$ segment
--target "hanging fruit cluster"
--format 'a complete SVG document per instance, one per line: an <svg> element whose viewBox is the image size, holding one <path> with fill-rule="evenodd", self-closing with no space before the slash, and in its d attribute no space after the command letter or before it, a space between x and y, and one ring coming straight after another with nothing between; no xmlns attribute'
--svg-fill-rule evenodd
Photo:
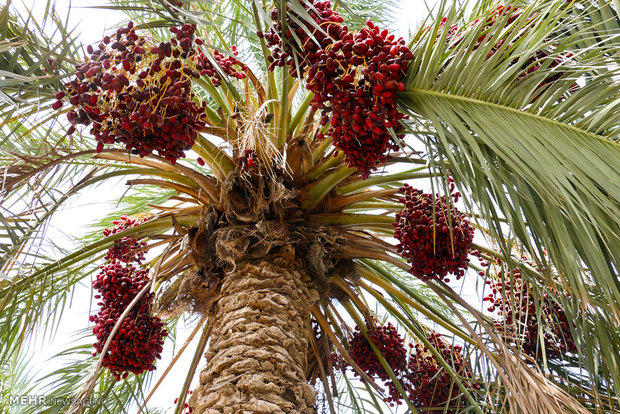
<svg viewBox="0 0 620 414"><path fill-rule="evenodd" d="M247 149L236 158L237 162L238 168L243 171L248 171L252 169L256 166L257 160L257 155L255 151L251 149Z"/></svg>
<svg viewBox="0 0 620 414"><path fill-rule="evenodd" d="M517 80L521 80L530 74L540 69L544 65L550 68L555 68L564 64L568 60L574 56L569 52L553 57L553 51L548 48L546 49L540 49L523 64L523 72L518 76ZM501 6L500 4L492 15L488 17L484 23L484 33L479 38L474 48L474 50L482 44L491 28L501 22L505 28L513 23L523 12L514 6ZM553 74L545 77L542 81L536 88L540 93L533 98L535 102L544 91L546 85L553 83L566 75L566 71L558 70ZM488 58L495 54L506 41L506 39L501 39L496 43L488 54ZM569 92L574 92L579 88L577 84L574 84L569 88ZM513 65L519 63L517 58L512 63ZM565 99L563 95L560 99Z"/></svg>
<svg viewBox="0 0 620 414"><path fill-rule="evenodd" d="M244 67L234 58L215 53L211 61L201 50L202 40L194 37L195 25L186 25L169 29L174 36L168 41L157 44L138 33L131 21L127 26L118 29L115 36L105 36L97 47L87 46L88 56L84 63L76 66L76 77L66 85L66 91L59 91L53 109L60 109L66 99L73 108L66 114L71 125L68 133L72 134L78 124L89 126L97 142L97 152L101 151L105 144L122 143L127 148L142 156L155 152L173 164L180 158L185 156L184 152L193 146L197 134L205 125L205 102L198 104L191 89L191 79L208 76L216 86L221 82L220 72L236 78L245 78Z"/></svg>
<svg viewBox="0 0 620 414"><path fill-rule="evenodd" d="M497 281L486 280L492 292L483 300L490 303L489 311L497 314L495 325L498 330L509 343L531 357L538 359L542 357L542 345L547 359L561 358L568 352L573 353L577 351L576 345L565 313L558 303L547 293L537 300L533 293L531 284L524 280L519 269L510 269L504 268L497 275Z"/></svg>
<svg viewBox="0 0 620 414"><path fill-rule="evenodd" d="M401 398L399 393L388 373L382 365L379 359L366 338L361 331L358 325L355 332L349 340L349 353L353 361L368 375L372 377L376 376L383 381L388 388L388 395L383 401L393 403L399 403ZM366 327L368 338L375 345L394 373L398 378L403 372L407 363L406 356L407 352L403 344L404 340L399 334L394 326L390 323L384 326L371 324L367 322ZM354 375L359 375L356 371Z"/></svg>
<svg viewBox="0 0 620 414"><path fill-rule="evenodd" d="M147 245L138 238L124 237L116 240L106 255L108 262L100 267L100 271L93 282L93 288L99 292L95 297L99 302L100 309L98 313L90 316L90 321L95 323L93 331L97 339L93 356L101 352L114 327L127 307L141 290L149 283L148 269L139 267L144 259L143 249ZM126 377L129 372L137 374L155 369L154 362L162 352L164 339L167 334L164 323L150 313L154 298L153 293L146 293L138 301L123 320L102 360L102 366L107 368L119 380ZM142 223L122 215L120 220L114 222L115 228L104 230L104 236L107 237Z"/></svg>
<svg viewBox="0 0 620 414"><path fill-rule="evenodd" d="M445 196L433 195L413 188L406 184L401 190L404 195L401 201L404 205L403 210L396 214L395 229L395 237L401 243L396 247L401 254L411 265L410 272L415 276L424 280L434 279L449 282L448 273L456 274L457 280L464 275L469 262L468 251L473 240L474 230L466 216L458 211L452 203L448 203ZM454 193L454 183L450 177L450 190L455 204L458 200L460 193Z"/></svg>
<svg viewBox="0 0 620 414"><path fill-rule="evenodd" d="M384 326L373 326L367 322L366 327L368 336L370 340L379 350L391 368L395 372L399 372L406 366L406 351L403 345L404 340L398 333L395 327L390 323ZM355 333L352 336L349 342L349 352L354 362L370 376L377 376L383 380L389 380L389 376L387 372L380 362L365 336L363 334L358 326Z"/></svg>
<svg viewBox="0 0 620 414"><path fill-rule="evenodd" d="M134 262L137 263L142 263L146 246L146 242L130 236L125 236L116 240L105 256L105 260L110 262L117 261L128 263ZM114 227L110 229L104 229L103 234L105 238L128 229L139 225L147 220L147 218L139 219L133 219L124 215L118 220L113 220Z"/></svg>
<svg viewBox="0 0 620 414"><path fill-rule="evenodd" d="M282 27L276 24L265 36L274 51L273 63L270 68L287 64L296 77L306 73L307 88L314 93L312 108L321 111L321 125L331 124L327 134L331 137L333 145L342 151L349 166L357 168L364 179L385 160L389 151L400 149L400 137L393 131L404 117L396 108L397 95L405 86L403 80L408 63L414 57L402 38L397 39L386 30L382 30L370 21L357 33L350 32L347 27L341 24L342 18L332 10L328 1L319 2L311 0L303 4L318 26L325 27L322 31L300 18L294 20L287 14L287 30L283 36ZM274 9L271 17L279 22L279 12ZM295 45L298 39L302 46ZM298 26L303 21L304 27Z"/></svg>
<svg viewBox="0 0 620 414"><path fill-rule="evenodd" d="M447 413L461 412L452 407L465 408L465 398L451 376L441 365L438 359L425 346L418 344L408 344L413 349L408 360L403 338L397 332L393 325L378 326L366 323L368 337L379 350L399 381L411 402L418 408L449 407ZM361 332L357 326L356 331L349 341L349 353L352 359L368 376L380 378L388 389L384 401L392 406L403 404L403 399L394 382L383 367L365 336ZM480 390L479 384L473 380L473 375L467 361L463 359L461 346L447 344L436 331L431 331L427 339L460 378L463 386L471 390Z"/></svg>
<svg viewBox="0 0 620 414"><path fill-rule="evenodd" d="M440 412L455 414L463 411L468 406L466 398L449 373L440 363L438 358L430 352L427 346L417 343L408 363L408 371L406 381L410 400L424 412L436 412L425 410L433 407ZM480 390L480 385L473 380L473 375L467 361L463 359L461 345L450 345L442 339L440 334L433 331L426 337L434 349L438 351L443 359L461 379L463 386L471 390Z"/></svg>

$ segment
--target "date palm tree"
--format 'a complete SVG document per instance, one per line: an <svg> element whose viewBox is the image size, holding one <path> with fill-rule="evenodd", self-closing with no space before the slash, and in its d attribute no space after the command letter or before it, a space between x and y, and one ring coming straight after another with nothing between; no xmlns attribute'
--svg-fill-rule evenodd
<svg viewBox="0 0 620 414"><path fill-rule="evenodd" d="M479 0L465 4L440 1L406 43L377 30L389 46L374 64L370 57L341 60L332 70L313 61L389 20L389 3L311 1L114 1L100 7L124 11L133 23L122 22L102 45L83 47L48 4L43 22L20 16L8 3L0 12L0 104L2 115L1 251L0 276L0 407L8 412L158 412L150 401L153 395L178 396L174 413L403 412L617 412L620 409L620 4L602 0L525 2L507 6ZM51 339L71 311L71 298L86 293L102 295L93 301L117 315L93 318L96 327L107 326L102 338L85 319L76 346L58 353L52 373L25 375L24 360L40 338ZM114 209L96 222L96 232L78 234L72 247L59 246L46 233L56 214L72 198L126 181L127 190ZM129 79L96 104L110 111L112 121L98 121L99 112L80 112L79 99L96 95L101 85L84 81L110 66L98 51L126 51L113 70ZM178 322L190 316L189 340L151 372L122 375L124 360L145 365L147 371L164 335L158 317L168 325L164 349L177 339ZM411 269L438 262L444 233L450 261L460 247L471 255L462 283ZM161 116L167 142L154 135L132 136L142 106ZM350 83L369 101L326 92L321 99L319 76ZM172 391L159 386L180 355L194 351L185 376ZM141 315L153 331L139 331L125 355L126 322ZM364 88L391 58L393 87ZM110 295L107 262L131 275ZM359 120L342 108L350 99L371 103ZM158 94L131 94L160 72ZM45 394L48 404L17 404L14 395ZM165 54L166 44L174 36L172 47L200 38L189 51ZM414 242L411 227L431 229L425 242ZM136 68L149 62L163 67L139 78ZM459 244L471 223L476 239ZM494 312L476 298L490 294ZM122 297L136 279L141 281L128 297ZM359 138L387 136L380 144ZM375 132L377 113L387 118Z"/></svg>

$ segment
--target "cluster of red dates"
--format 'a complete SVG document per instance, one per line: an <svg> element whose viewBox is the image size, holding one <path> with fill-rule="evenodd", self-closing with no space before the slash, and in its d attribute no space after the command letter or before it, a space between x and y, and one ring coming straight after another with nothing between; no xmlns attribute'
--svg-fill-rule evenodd
<svg viewBox="0 0 620 414"><path fill-rule="evenodd" d="M114 36L105 36L97 47L87 46L87 60L76 67L76 77L67 84L65 90L58 92L53 108L60 109L67 100L72 107L66 115L72 125L68 132L72 135L77 125L91 126L91 131L97 142L97 151L101 152L106 144L120 143L142 157L155 152L173 164L193 146L198 133L205 125L205 102L198 103L192 89L192 79L208 76L216 87L221 81L220 73L236 78L245 78L244 66L232 56L226 56L214 50L213 55L214 65L201 48L203 41L195 36L196 26L188 24L170 29L172 36L170 40L156 44L151 40L139 34L131 21L126 27L119 28Z"/></svg>
<svg viewBox="0 0 620 414"><path fill-rule="evenodd" d="M506 45L507 37L498 39L494 33L498 30L505 30L518 19L522 16L523 11L515 6L508 6L500 5L485 19L476 19L473 23L474 28L480 28L480 35L477 39L472 50L487 46L489 42L494 42L487 55L487 59L491 59L496 53L506 53L506 46L511 47L517 40L512 40L510 44ZM522 69L516 80L520 80L525 78L542 67L557 68L553 73L543 79L535 89L536 94L531 102L538 100L548 85L567 75L567 71L560 68L574 56L570 51L554 55L553 46L549 44L546 48L538 50L523 63L519 63L519 59L514 59L510 65L519 64ZM446 40L455 48L461 43L464 37L458 26L452 25L449 29ZM573 83L567 92L572 93L580 89L577 84ZM525 30L517 36L520 38L530 29L526 26ZM563 94L557 100L562 100L567 97ZM445 23L446 18L441 21L442 27ZM528 22L532 21L531 17Z"/></svg>
<svg viewBox="0 0 620 414"><path fill-rule="evenodd" d="M544 354L548 359L560 358L567 353L574 353L578 350L571 331L567 315L558 302L548 294L538 297L534 296L532 284L523 279L520 268L509 269L503 266L498 273L495 281L486 280L491 292L483 299L490 304L488 310L496 315L495 326L509 344L519 349L524 353L536 359L540 359ZM495 259L501 267L501 260Z"/></svg>
<svg viewBox="0 0 620 414"><path fill-rule="evenodd" d="M314 109L321 111L321 125L331 124L327 132L334 146L343 153L349 166L357 168L364 179L374 170L385 161L390 150L400 150L400 137L394 131L405 116L396 109L397 94L404 89L403 79L408 64L414 57L402 38L396 38L386 30L382 30L370 21L357 33L350 31L339 14L332 9L329 1L310 0L301 4L317 25L310 24L292 10L287 10L286 28L281 27L279 10L273 9L271 16L275 23L264 36L272 50L270 70L277 66L288 66L291 74L297 77L305 76L308 89L315 93L311 103Z"/></svg>
<svg viewBox="0 0 620 414"><path fill-rule="evenodd" d="M407 360L407 352L404 345L404 340L390 323L384 326L366 323L367 336L380 352L402 386L408 399L423 412L425 408L444 409L450 414L459 412L467 407L466 398L450 374L442 365L439 359L423 344L408 344L412 351ZM386 403L401 405L404 399L358 326L349 341L349 353L353 360L367 375L381 379L387 388L387 395L384 399ZM432 330L426 338L444 360L459 377L463 386L471 390L480 390L480 385L475 381L468 362L463 358L461 345L452 345L443 340L438 333Z"/></svg>
<svg viewBox="0 0 620 414"><path fill-rule="evenodd" d="M401 254L411 265L410 272L417 277L427 281L431 279L449 281L447 277L448 273L456 274L457 279L464 275L469 263L469 249L474 237L474 230L466 216L458 211L454 205L460 196L458 192L452 194L453 202L449 204L445 196L433 195L413 188L406 184L401 190L404 195L401 201L404 205L403 210L396 214L395 229L395 236L401 243L396 247ZM454 191L454 185L450 177L450 191Z"/></svg>
<svg viewBox="0 0 620 414"><path fill-rule="evenodd" d="M93 282L93 288L99 292L95 297L99 302L100 309L97 314L90 316L90 321L95 323L93 331L98 341L94 344L96 351L93 355L101 352L113 329L128 306L145 286L150 283L148 268L142 267L146 243L137 238L126 236L114 241L106 256L107 264L100 266L100 271ZM137 374L155 369L154 360L160 356L167 331L163 322L150 314L154 298L154 294L149 292L142 295L123 320L102 360L102 366L106 368L119 380L126 377L130 372ZM104 236L108 237L140 224L145 220L136 220L123 216L115 222L115 228L104 230Z"/></svg>

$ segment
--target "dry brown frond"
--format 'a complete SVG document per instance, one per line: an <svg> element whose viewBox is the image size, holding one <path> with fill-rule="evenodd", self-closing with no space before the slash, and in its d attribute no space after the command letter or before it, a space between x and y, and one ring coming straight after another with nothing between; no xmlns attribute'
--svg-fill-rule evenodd
<svg viewBox="0 0 620 414"><path fill-rule="evenodd" d="M256 109L246 107L240 109L234 114L234 118L237 120L238 132L237 136L229 137L229 141L232 146L239 154L243 154L247 151L254 151L257 155L258 159L262 161L263 168L269 169L274 168L285 168L285 161L283 155L278 148L274 145L275 137L274 133L269 126L270 120L273 115L268 112L269 102L266 102Z"/></svg>
<svg viewBox="0 0 620 414"><path fill-rule="evenodd" d="M569 395L557 385L550 381L542 372L528 365L521 359L516 357L509 349L494 329L478 311L474 309L444 283L440 283L442 288L451 293L451 300L447 298L440 288L432 282L427 282L428 286L437 294L454 313L477 342L477 347L485 354L496 369L506 390L505 403L510 407L509 412L533 414L564 414L568 412L582 414L590 413L575 398ZM479 335L465 319L461 312L453 305L452 299L470 312L489 337L496 350L492 351Z"/></svg>

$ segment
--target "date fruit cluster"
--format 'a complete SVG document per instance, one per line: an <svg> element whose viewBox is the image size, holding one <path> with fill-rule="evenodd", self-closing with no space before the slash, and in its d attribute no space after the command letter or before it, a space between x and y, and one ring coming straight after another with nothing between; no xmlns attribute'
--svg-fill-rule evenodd
<svg viewBox="0 0 620 414"><path fill-rule="evenodd" d="M100 271L93 282L93 288L99 292L94 298L100 301L96 304L101 307L97 314L89 316L90 321L95 323L93 331L97 339L93 356L101 352L114 327L127 307L141 290L150 282L148 269L141 266L144 259L144 249L146 244L138 238L125 237L116 240L106 255L107 264L100 266ZM160 357L167 332L165 325L159 318L151 315L154 294L149 292L143 295L123 320L102 360L102 366L108 369L116 379L126 378L130 371L135 374L155 370L154 360ZM104 231L105 238L142 223L122 215L120 220L114 222L115 227Z"/></svg>
<svg viewBox="0 0 620 414"><path fill-rule="evenodd" d="M443 412L449 414L455 414L463 411L468 406L466 398L451 376L440 363L438 358L430 352L427 346L420 344L415 344L415 349L410 358L408 363L407 386L410 400L415 406L420 408L420 412ZM473 380L473 375L468 363L462 356L462 347L458 344L452 345L443 340L438 332L433 331L426 337L434 349L438 351L442 358L460 378L465 387L472 390L480 390L480 385Z"/></svg>
<svg viewBox="0 0 620 414"><path fill-rule="evenodd" d="M127 263L135 262L138 263L143 263L145 249L147 245L145 241L129 236L125 236L116 240L109 249L104 259L109 262L117 261ZM133 219L124 215L118 220L113 220L114 227L110 229L106 228L103 232L104 237L108 237L128 229L139 225L147 220L147 218L139 219Z"/></svg>
<svg viewBox="0 0 620 414"><path fill-rule="evenodd" d="M406 366L406 351L403 344L404 340L399 334L394 326L390 323L384 326L373 326L367 323L366 326L368 336L372 342L379 350L393 371L399 372ZM349 342L349 352L354 362L370 376L377 376L383 380L389 380L389 377L366 338L362 333L358 326L355 332Z"/></svg>
<svg viewBox="0 0 620 414"><path fill-rule="evenodd" d="M288 13L286 37L281 33L282 28L277 24L265 35L274 52L272 67L288 64L296 77L306 73L306 87L315 94L311 102L313 109L321 112L321 125L330 124L327 133L335 147L344 154L348 166L358 169L363 179L385 161L389 152L399 150L401 146L400 137L395 132L404 116L396 108L397 94L405 89L403 81L406 69L413 56L402 38L397 38L386 30L382 30L369 20L364 28L355 34L342 24L342 18L332 10L329 2L311 0L304 3L306 8L321 12L309 13L321 30L299 18L294 20ZM277 9L271 16L280 19ZM296 32L305 33L300 39ZM299 27L299 22L303 22L304 27Z"/></svg>
<svg viewBox="0 0 620 414"><path fill-rule="evenodd" d="M238 168L243 171L248 171L254 169L257 165L258 157L257 159L257 154L254 150L250 149L246 149L236 158L237 162Z"/></svg>
<svg viewBox="0 0 620 414"><path fill-rule="evenodd" d="M77 125L91 126L91 132L96 139L98 153L108 144L120 143L142 157L155 152L173 164L193 146L197 134L205 125L205 101L199 103L191 88L192 78L208 77L217 86L221 80L220 73L239 78L245 77L244 66L233 57L215 52L211 61L201 50L202 40L194 36L196 26L187 24L169 29L172 35L170 40L159 44L138 33L132 22L125 27L119 28L114 36L105 36L96 48L89 44L85 62L76 66L75 78L65 85L65 90L58 92L53 108L60 109L67 100L71 107L66 116L72 125L67 132L73 134Z"/></svg>
<svg viewBox="0 0 620 414"><path fill-rule="evenodd" d="M354 362L368 375L372 377L375 376L382 380L388 388L388 396L383 400L386 402L398 402L401 398L398 391L388 373L382 365L379 359L358 326L355 332L349 341L349 353ZM367 334L370 340L377 347L381 354L397 377L401 376L407 364L407 352L403 344L404 340L390 322L383 326L366 323ZM359 375L356 371L354 375Z"/></svg>
<svg viewBox="0 0 620 414"><path fill-rule="evenodd" d="M366 323L368 337L379 350L403 388L407 398L424 413L426 409L446 408L448 413L457 413L466 407L466 400L453 378L442 366L437 357L423 344L408 344L412 350L408 359L404 341L393 325L377 326ZM365 336L361 332L357 326L356 331L349 341L349 353L354 362L369 376L380 378L388 389L384 401L392 406L403 404L403 397L377 357ZM442 339L439 333L431 331L427 338L431 345L443 358L461 380L463 385L472 390L480 390L479 384L475 381L468 362L462 357L462 347L458 345L451 345Z"/></svg>
<svg viewBox="0 0 620 414"><path fill-rule="evenodd" d="M536 359L540 359L543 355L542 348L543 344L546 358L551 359L560 358L568 352L573 353L577 351L576 345L569 325L567 316L562 308L548 293L538 299L533 295L531 284L524 280L519 269L505 269L499 271L497 275L497 281L486 280L492 292L483 299L490 304L488 310L496 314L495 326L502 335L511 345L516 347L526 354Z"/></svg>
<svg viewBox="0 0 620 414"><path fill-rule="evenodd" d="M443 280L449 283L448 273L454 274L458 279L464 275L469 262L468 252L474 236L474 230L466 216L460 212L442 196L425 193L406 184L401 190L404 195L400 200L404 205L403 210L396 214L395 229L395 237L401 243L396 247L400 253L411 265L410 273L423 280ZM450 190L455 204L460 196L458 192L454 193L454 184L450 181Z"/></svg>
<svg viewBox="0 0 620 414"><path fill-rule="evenodd" d="M474 27L480 27L480 34L472 49L476 50L490 42L495 42L488 52L487 59L491 59L496 53L506 53L505 43L509 40L505 37L498 40L494 31L498 28L503 30L515 22L522 15L522 10L514 6L499 5L486 19L476 19L473 23ZM517 76L516 81L521 80L544 66L552 69L563 65L574 55L570 52L554 55L552 44L544 48L538 50L523 63L519 63L518 57L511 61L511 65L520 65L522 72ZM567 72L559 68L543 79L535 89L537 93L532 100L533 103L540 97L548 85L565 76ZM451 25L446 39L454 48L463 41L464 35L456 25ZM574 92L580 87L575 83L569 88L568 93ZM526 26L523 34L519 34L519 39L530 29ZM566 96L562 95L558 100L563 100ZM440 25L444 26L445 17ZM514 40L508 45L510 49Z"/></svg>
<svg viewBox="0 0 620 414"><path fill-rule="evenodd" d="M324 53L325 49L334 43L334 39L339 39L349 30L342 24L345 20L331 8L330 1L318 1L313 0L306 2L301 2L302 6L320 29L304 21L304 18L294 11L287 10L286 30L286 39L283 40L282 31L283 33L279 12L277 8L272 9L270 16L274 23L270 30L264 34L259 32L259 37L264 37L272 53L267 59L270 63L269 70L273 71L275 67L281 67L288 66L291 75L298 78L302 78L306 68L317 60L317 53Z"/></svg>

